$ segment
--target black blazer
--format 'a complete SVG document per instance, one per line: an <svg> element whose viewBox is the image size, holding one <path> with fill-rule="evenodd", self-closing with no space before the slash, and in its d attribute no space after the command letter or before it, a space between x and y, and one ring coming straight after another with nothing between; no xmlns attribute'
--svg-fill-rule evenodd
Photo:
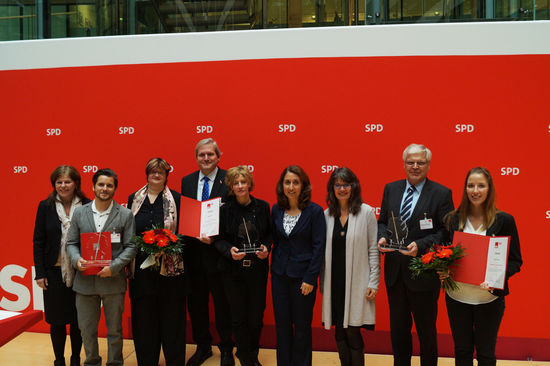
<svg viewBox="0 0 550 366"><path fill-rule="evenodd" d="M271 267L271 272L277 275L286 275L293 278L300 278L305 282L311 285L316 285L321 266L323 261L325 249L326 235L326 224L323 209L318 205L312 202L303 210L299 219L289 236L286 234L283 227L283 221L284 209L279 208L277 204L274 205L272 210L273 230L273 243Z"/></svg>
<svg viewBox="0 0 550 366"><path fill-rule="evenodd" d="M433 243L443 243L445 227L443 217L453 209L452 194L451 190L435 182L426 179L424 187L408 222L408 238L404 241L407 245L414 241L418 247L417 256L423 255ZM384 264L384 274L386 287L392 286L400 275L410 289L418 291L427 290L439 290L440 282L436 276L412 278L409 267L412 257L396 252L385 253ZM388 238L387 227L392 211L398 216L406 184L406 180L400 180L385 185L378 223L378 238ZM433 220L433 229L420 230L419 221L426 217Z"/></svg>
<svg viewBox="0 0 550 366"><path fill-rule="evenodd" d="M520 271L520 268L523 262L520 249L520 245L518 233L514 218L513 216L500 210L496 215L495 222L487 229L486 234L488 236L510 236L510 240L504 290L494 289L493 294L497 296L504 296L509 294L508 278ZM451 219L449 231L446 231L446 236L448 241L452 242L455 231L458 231L459 221L459 214L454 214Z"/></svg>
<svg viewBox="0 0 550 366"><path fill-rule="evenodd" d="M140 269L140 266L148 255L138 250L135 259L135 267L134 278L129 280L129 295L131 299L137 299L144 296L159 295L165 297L170 297L183 298L188 292L188 288L184 274L177 276L169 277L163 276L150 268ZM177 215L177 227L179 226L180 214L180 194L174 190L170 190L176 203ZM152 229L148 227L140 227L136 226L136 234L139 235L145 230ZM132 193L128 199L128 208L131 209L135 193ZM156 198L162 200L162 193Z"/></svg>
<svg viewBox="0 0 550 366"><path fill-rule="evenodd" d="M55 202L48 202L48 200L44 200L39 203L36 216L33 239L33 250L35 269L35 280L48 277L46 275L47 269L55 265L59 257L61 234L61 222L56 211ZM83 198L82 205L91 201L87 198Z"/></svg>
<svg viewBox="0 0 550 366"><path fill-rule="evenodd" d="M251 202L246 206L241 206L237 201L235 197L231 195L225 204L221 207L220 214L220 234L217 238L214 244L222 256L226 259L227 269L233 268L229 266L235 266L239 267L241 263L232 259L231 252L231 247L243 248L242 242L246 242L246 235L243 228L242 218L252 222L252 228L248 228L251 243L256 245L263 244L270 252L273 240L272 231L272 225L269 205L266 201L250 196ZM251 259L259 263L266 265L268 264L268 259L260 260L254 252L246 255L245 259Z"/></svg>
<svg viewBox="0 0 550 366"><path fill-rule="evenodd" d="M214 245L208 245L201 242L198 239L186 236L186 267L191 272L197 272L204 271L207 273L216 273L220 271L218 263L220 259L220 254ZM182 195L193 199L197 199L197 192L198 186L199 170L182 178L181 189ZM223 202L227 199L228 189L225 183L225 179L226 171L219 168L212 187L210 198L221 197ZM185 215L185 212L181 214Z"/></svg>

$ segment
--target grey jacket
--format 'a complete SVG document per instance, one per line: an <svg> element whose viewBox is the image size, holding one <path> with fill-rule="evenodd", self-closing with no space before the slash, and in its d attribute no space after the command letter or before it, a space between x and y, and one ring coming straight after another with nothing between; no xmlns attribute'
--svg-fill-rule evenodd
<svg viewBox="0 0 550 366"><path fill-rule="evenodd" d="M126 290L126 275L124 268L136 254L136 249L134 241L135 230L134 217L130 210L113 201L113 206L105 225L103 231L116 231L121 233L121 238L120 243L111 243L112 257L112 261L110 266L112 277L102 278L95 275L84 275L77 269L76 275L73 286L73 290L78 293L86 295L105 295L119 293L124 293ZM70 258L72 264L76 269L78 259L81 258L80 247L80 233L96 232L91 206L93 201L75 209L68 234L67 247L67 252Z"/></svg>

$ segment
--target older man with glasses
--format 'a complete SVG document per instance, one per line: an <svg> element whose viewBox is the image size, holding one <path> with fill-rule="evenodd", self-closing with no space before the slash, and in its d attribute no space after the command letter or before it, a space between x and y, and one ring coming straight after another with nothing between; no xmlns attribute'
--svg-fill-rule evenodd
<svg viewBox="0 0 550 366"><path fill-rule="evenodd" d="M431 159L431 151L423 145L411 144L403 152L404 167L407 178L390 183L385 186L378 223L379 250L384 254L384 274L390 310L390 328L395 366L411 366L412 338L411 331L413 317L420 344L420 358L422 366L436 366L438 360L436 321L440 282L437 276L412 278L409 267L412 257L423 255L433 243L441 243L444 228L443 217L453 209L452 193L449 189L427 178ZM388 246L394 218L407 226L408 233L400 250Z"/></svg>

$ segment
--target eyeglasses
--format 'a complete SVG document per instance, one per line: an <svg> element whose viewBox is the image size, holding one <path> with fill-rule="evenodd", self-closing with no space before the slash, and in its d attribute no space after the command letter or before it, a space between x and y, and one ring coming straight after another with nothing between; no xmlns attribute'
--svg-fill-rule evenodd
<svg viewBox="0 0 550 366"><path fill-rule="evenodd" d="M338 184L336 184L334 185L335 189L339 190L342 189L349 189L351 186L351 184L342 184L344 185Z"/></svg>
<svg viewBox="0 0 550 366"><path fill-rule="evenodd" d="M408 167L412 167L416 165L419 167L423 167L427 165L427 162L425 161L414 161L416 162L410 161L406 161L406 163L405 163Z"/></svg>

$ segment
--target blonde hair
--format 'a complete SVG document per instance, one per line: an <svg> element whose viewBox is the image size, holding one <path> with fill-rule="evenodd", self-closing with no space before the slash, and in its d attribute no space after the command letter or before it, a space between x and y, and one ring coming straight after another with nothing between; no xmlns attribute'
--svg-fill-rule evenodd
<svg viewBox="0 0 550 366"><path fill-rule="evenodd" d="M229 194L233 194L232 187L235 182L239 176L243 176L243 177L249 184L249 192L253 190L254 184L253 176L245 165L239 165L231 168L227 171L225 179L225 183L229 189Z"/></svg>

